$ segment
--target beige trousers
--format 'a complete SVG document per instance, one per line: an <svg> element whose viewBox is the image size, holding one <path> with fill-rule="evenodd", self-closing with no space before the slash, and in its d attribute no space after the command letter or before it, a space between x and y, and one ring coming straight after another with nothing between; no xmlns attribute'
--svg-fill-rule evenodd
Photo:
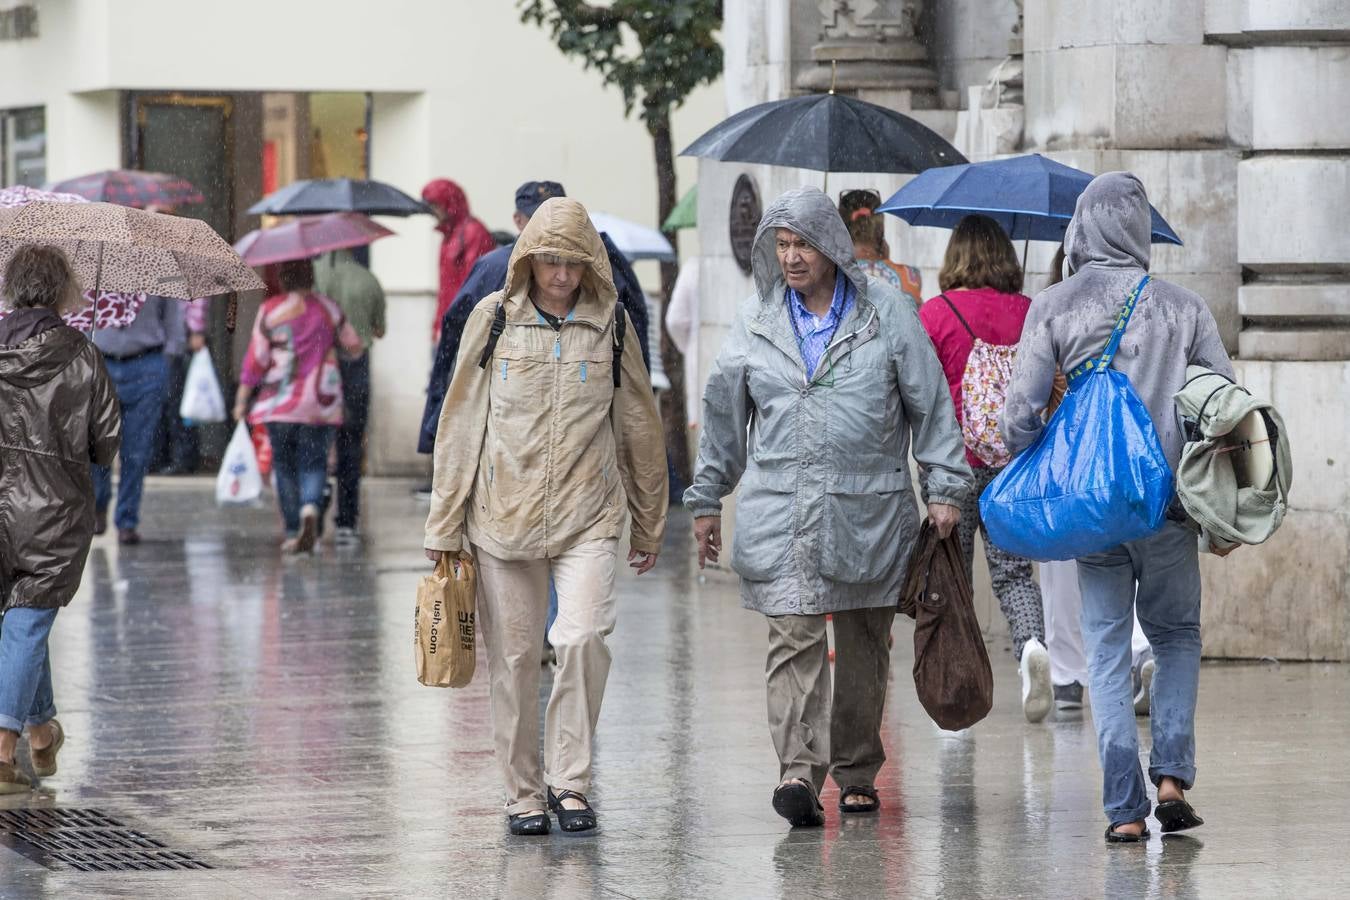
<svg viewBox="0 0 1350 900"><path fill-rule="evenodd" d="M836 659L832 686L825 615L793 615L769 617L769 650L766 676L769 727L780 762L780 780L801 778L822 792L827 772L842 789L852 786L872 786L886 757L880 734L890 659L888 640L896 609L892 606L833 613Z"/></svg>
<svg viewBox="0 0 1350 900"><path fill-rule="evenodd" d="M547 808L545 787L589 793L593 738L612 657L605 640L615 626L615 581L618 539L603 539L582 543L551 559L501 560L475 547L479 579L478 614L488 662L495 751L506 789L507 815ZM548 635L557 655L557 668L545 715L543 770L540 766L538 712L541 649L548 609L550 572L558 595L558 615Z"/></svg>

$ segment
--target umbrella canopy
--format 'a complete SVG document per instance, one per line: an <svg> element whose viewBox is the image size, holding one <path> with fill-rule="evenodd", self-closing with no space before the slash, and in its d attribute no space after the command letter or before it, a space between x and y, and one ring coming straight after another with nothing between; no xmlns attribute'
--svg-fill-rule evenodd
<svg viewBox="0 0 1350 900"><path fill-rule="evenodd" d="M696 185L687 191L672 210L662 226L663 231L676 231L681 229L697 227L698 190Z"/></svg>
<svg viewBox="0 0 1350 900"><path fill-rule="evenodd" d="M914 225L953 229L965 215L980 213L997 220L1012 239L1062 241L1079 196L1095 176L1036 154L1021 156L924 171L882 204L877 211L891 213ZM1181 245L1182 241L1156 210L1152 209L1152 242Z"/></svg>
<svg viewBox="0 0 1350 900"><path fill-rule="evenodd" d="M63 320L70 326L82 331L88 331L94 328L124 327L132 323L145 301L145 294L110 291L86 291L82 293L86 302L77 309L64 315ZM0 209L12 209L36 202L83 203L87 202L83 197L73 194L49 192L21 185L0 189ZM5 315L4 309L0 309L0 319Z"/></svg>
<svg viewBox="0 0 1350 900"><path fill-rule="evenodd" d="M647 260L672 261L676 259L674 248L660 231L600 212L590 214L592 223L598 231L606 233L625 257L631 261Z"/></svg>
<svg viewBox="0 0 1350 900"><path fill-rule="evenodd" d="M109 202L141 209L151 205L179 207L185 205L205 203L205 199L198 189L185 179L171 174L130 170L108 170L63 181L53 185L53 190L78 195L89 201Z"/></svg>
<svg viewBox="0 0 1350 900"><path fill-rule="evenodd" d="M761 104L734 114L696 140L680 155L812 169L826 172L913 173L966 162L965 158L941 136L910 117L878 105L840 94L814 94Z"/></svg>
<svg viewBox="0 0 1350 900"><path fill-rule="evenodd" d="M427 205L392 186L378 181L340 178L297 181L274 192L249 208L249 214L292 215L309 215L330 212L352 211L375 215L404 216L433 213Z"/></svg>
<svg viewBox="0 0 1350 900"><path fill-rule="evenodd" d="M267 229L258 229L248 233L235 244L235 250L246 263L255 267L283 261L307 258L330 251L366 245L394 233L361 213L343 212L302 217Z"/></svg>
<svg viewBox="0 0 1350 900"><path fill-rule="evenodd" d="M138 292L188 299L263 288L261 279L210 226L200 220L148 212L114 204L34 202L19 208L0 210L0 268L4 267L20 245L37 244L56 245L67 254L83 287Z"/></svg>

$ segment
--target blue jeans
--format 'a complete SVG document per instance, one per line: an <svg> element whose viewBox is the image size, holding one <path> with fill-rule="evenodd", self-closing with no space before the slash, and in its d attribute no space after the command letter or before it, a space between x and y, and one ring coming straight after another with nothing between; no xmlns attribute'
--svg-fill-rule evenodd
<svg viewBox="0 0 1350 900"><path fill-rule="evenodd" d="M1103 773L1103 805L1112 826L1144 819L1151 809L1139 760L1138 726L1133 709L1131 670L1132 612L1137 611L1139 622L1153 650L1157 668L1152 682L1150 729L1153 737L1148 776L1156 786L1164 776L1175 778L1185 790L1191 788L1196 774L1194 724L1201 653L1200 622L1201 588L1196 535L1184 526L1169 522L1159 534L1077 560L1082 600L1081 628L1087 652L1093 715Z"/></svg>
<svg viewBox="0 0 1350 900"><path fill-rule="evenodd" d="M344 424L337 429L336 442L338 492L336 522L337 527L356 528L359 512L359 497L364 437L367 425L370 391L369 354L365 353L358 359L351 361L339 360L344 396Z"/></svg>
<svg viewBox="0 0 1350 900"><path fill-rule="evenodd" d="M17 607L11 609L0 618L0 729L21 733L25 727L43 724L56 715L48 649L48 637L58 610Z"/></svg>
<svg viewBox="0 0 1350 900"><path fill-rule="evenodd" d="M288 536L294 536L300 529L302 507L309 504L321 509L327 477L327 458L335 427L326 425L311 425L270 421L266 426L272 451L278 499Z"/></svg>
<svg viewBox="0 0 1350 900"><path fill-rule="evenodd" d="M123 427L119 458L120 466L114 523L118 529L135 529L138 525L145 476L151 460L168 384L169 372L167 360L162 353L153 353L128 361L106 360L106 365L121 405ZM95 502L97 510L106 511L111 501L111 468L93 464L92 471L95 490Z"/></svg>

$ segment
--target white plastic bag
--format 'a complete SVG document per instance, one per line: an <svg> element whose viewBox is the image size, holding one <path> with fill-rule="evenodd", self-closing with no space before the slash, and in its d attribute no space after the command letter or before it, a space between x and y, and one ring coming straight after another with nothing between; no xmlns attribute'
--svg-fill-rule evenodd
<svg viewBox="0 0 1350 900"><path fill-rule="evenodd" d="M254 502L261 496L263 484L256 455L247 425L241 420L237 425L223 458L217 481L216 492L217 503L222 505Z"/></svg>
<svg viewBox="0 0 1350 900"><path fill-rule="evenodd" d="M226 421L225 401L215 373L209 351L204 348L194 353L187 374L179 411L180 418L192 424L217 423Z"/></svg>

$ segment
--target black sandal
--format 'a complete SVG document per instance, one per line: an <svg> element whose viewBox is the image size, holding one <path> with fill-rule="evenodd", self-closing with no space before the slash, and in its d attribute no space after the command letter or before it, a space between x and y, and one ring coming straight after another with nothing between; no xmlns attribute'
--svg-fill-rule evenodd
<svg viewBox="0 0 1350 900"><path fill-rule="evenodd" d="M1170 833L1185 830L1203 825L1204 821L1186 800L1180 799L1165 802L1158 804L1155 810L1155 815L1160 824L1160 830L1164 833Z"/></svg>
<svg viewBox="0 0 1350 900"><path fill-rule="evenodd" d="M1105 841L1109 844L1144 843L1152 836L1146 825L1141 833L1137 835L1115 831L1115 825L1111 825L1106 829L1105 836Z"/></svg>
<svg viewBox="0 0 1350 900"><path fill-rule="evenodd" d="M874 787L860 786L848 786L841 792L839 800L839 809L841 813L848 814L870 813L879 810L881 804L878 793ZM868 798L869 802L850 804L844 802L851 796L860 796Z"/></svg>
<svg viewBox="0 0 1350 900"><path fill-rule="evenodd" d="M774 810L794 827L817 827L823 825L825 821L823 810L812 787L800 781L792 781L779 785L774 792L772 803Z"/></svg>
<svg viewBox="0 0 1350 900"><path fill-rule="evenodd" d="M540 836L549 834L551 830L551 821L546 813L530 815L509 815L508 820L509 833L519 836Z"/></svg>
<svg viewBox="0 0 1350 900"><path fill-rule="evenodd" d="M565 790L555 793L551 787L547 791L549 807L558 817L560 828L566 832L579 832L595 829L599 824L595 813L586 797L575 791ZM585 804L583 809L570 809L563 806L561 801L567 799L575 799Z"/></svg>

